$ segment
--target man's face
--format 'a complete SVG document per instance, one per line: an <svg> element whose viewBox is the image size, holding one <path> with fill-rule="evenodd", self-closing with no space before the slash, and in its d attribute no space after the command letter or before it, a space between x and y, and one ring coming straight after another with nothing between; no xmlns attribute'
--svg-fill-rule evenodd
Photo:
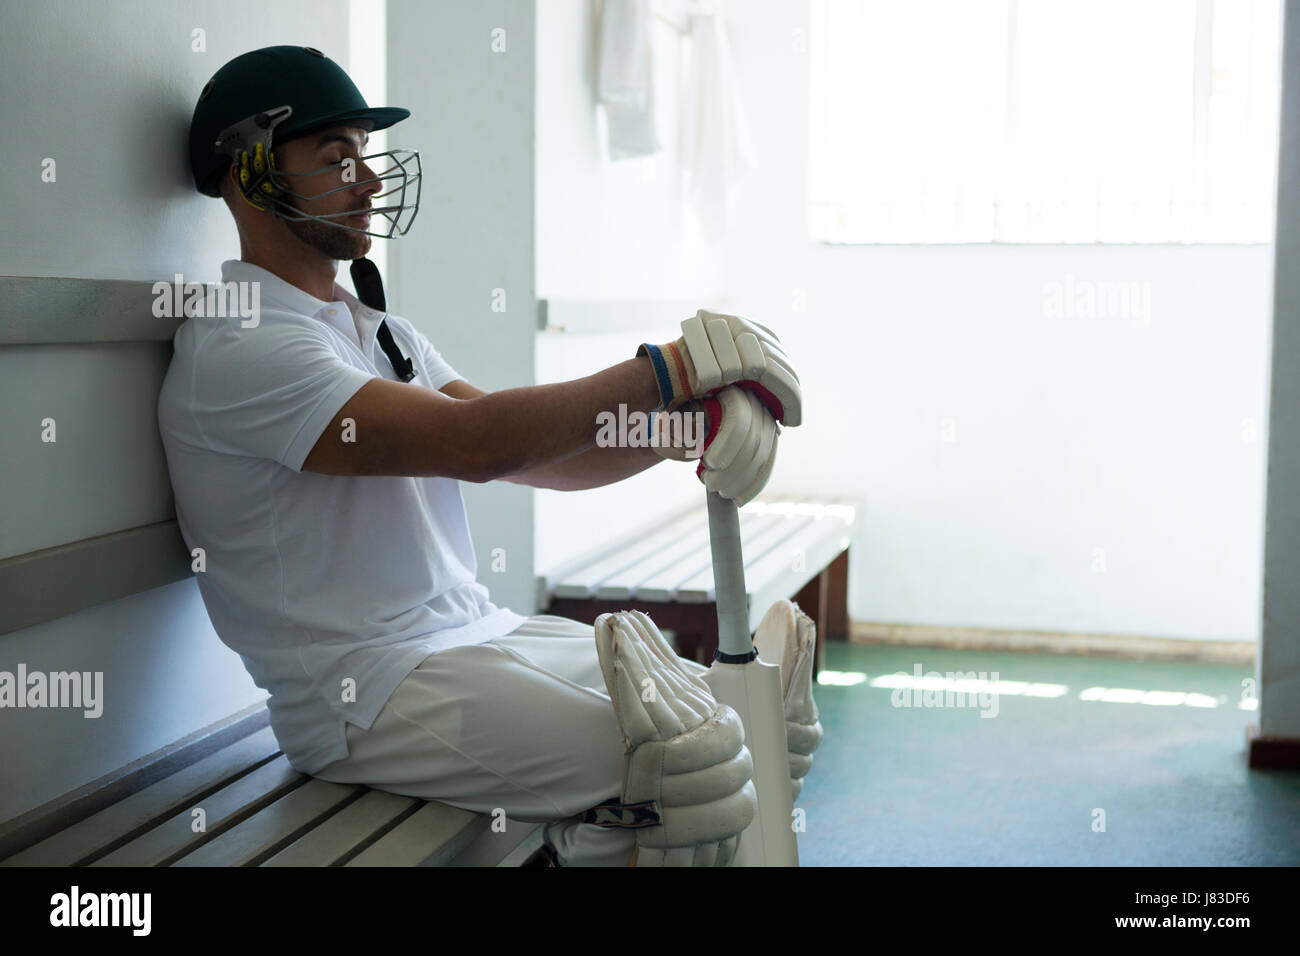
<svg viewBox="0 0 1300 956"><path fill-rule="evenodd" d="M385 188L383 183L367 182L375 175L361 159L369 136L364 129L356 127L335 127L307 135L279 145L275 150L276 169L283 173L309 173L350 158L355 162L310 175L283 176L288 188L304 196L318 196L331 190L338 190L318 199L308 200L285 197L287 202L304 213L317 216L357 210L358 215L334 218L329 221L359 229L369 229L371 197ZM370 236L311 220L298 221L284 220L290 231L302 241L335 260L352 260L365 256L373 242Z"/></svg>

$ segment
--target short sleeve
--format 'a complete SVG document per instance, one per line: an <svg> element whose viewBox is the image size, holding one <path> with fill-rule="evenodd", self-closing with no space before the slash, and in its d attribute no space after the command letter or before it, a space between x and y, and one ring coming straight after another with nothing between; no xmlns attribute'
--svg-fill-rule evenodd
<svg viewBox="0 0 1300 956"><path fill-rule="evenodd" d="M192 400L189 405L197 432L209 448L230 454L271 459L299 473L317 440L345 403L375 375L342 360L323 333L302 322L264 320L261 324L248 330L225 324L214 330L199 350L195 362Z"/></svg>
<svg viewBox="0 0 1300 956"><path fill-rule="evenodd" d="M418 345L421 351L421 356L428 374L428 383L431 388L439 390L447 384L462 377L442 356L423 334L407 323L410 335Z"/></svg>

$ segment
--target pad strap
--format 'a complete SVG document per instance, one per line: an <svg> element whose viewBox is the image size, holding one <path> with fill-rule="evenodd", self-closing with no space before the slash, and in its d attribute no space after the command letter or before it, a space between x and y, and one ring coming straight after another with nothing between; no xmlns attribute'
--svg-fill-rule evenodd
<svg viewBox="0 0 1300 956"><path fill-rule="evenodd" d="M606 828L635 829L661 825L662 819L658 803L653 800L625 803L613 798L588 810L582 815L581 822Z"/></svg>

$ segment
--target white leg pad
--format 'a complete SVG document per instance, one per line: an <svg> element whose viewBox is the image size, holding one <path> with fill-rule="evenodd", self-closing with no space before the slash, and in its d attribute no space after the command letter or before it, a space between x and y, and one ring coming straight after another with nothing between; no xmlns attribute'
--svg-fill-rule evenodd
<svg viewBox="0 0 1300 956"><path fill-rule="evenodd" d="M764 616L755 634L754 642L762 661L779 665L781 673L792 793L796 799L801 791L804 777L809 771L813 762L812 754L822 742L823 730L812 692L812 670L816 639L815 622L792 601L782 600L775 603Z"/></svg>
<svg viewBox="0 0 1300 956"><path fill-rule="evenodd" d="M754 819L756 808L752 758L744 743L744 729L735 710L717 701L703 679L686 670L655 624L642 610L602 614L595 623L596 644L603 674L625 742L627 759L621 803L593 809L589 822L635 830L638 844L637 866L725 866L733 862L740 835Z"/></svg>

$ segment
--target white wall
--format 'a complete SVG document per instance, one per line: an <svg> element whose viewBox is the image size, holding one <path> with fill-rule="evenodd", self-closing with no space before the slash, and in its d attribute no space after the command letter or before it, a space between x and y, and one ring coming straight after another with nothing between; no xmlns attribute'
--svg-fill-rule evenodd
<svg viewBox="0 0 1300 956"><path fill-rule="evenodd" d="M0 39L0 124L11 133L0 139L0 163L7 172L4 230L0 230L0 274L157 280L180 272L200 280L218 278L221 260L239 257L237 238L223 203L194 192L185 153L189 117L203 83L227 60L250 49L284 42L315 46L347 64L347 4L341 0L290 0L276 4L150 0L130 4L58 0L44 4L7 4ZM105 701L103 716L89 720L72 711L0 710L0 821L8 819L264 699L233 652L218 643L193 580L186 580L0 637L0 670L103 670ZM95 397L98 408L118 402L134 416L139 410L110 384L139 366L135 346L108 345L100 348L50 346L1 348L3 362L23 365L26 378L0 377L0 397L6 410L32 407L33 395L9 393L29 381L59 383L70 368L105 385ZM68 540L126 527L166 506L156 486L120 484L70 526L45 503L18 492L4 476L0 488L10 509L43 508L53 534ZM43 184L40 165L46 156L56 159L57 181ZM60 421L60 437L76 435L75 408ZM192 30L206 30L206 52L192 51ZM131 435L154 429L151 421L132 423Z"/></svg>
<svg viewBox="0 0 1300 956"><path fill-rule="evenodd" d="M677 97L682 60L682 41L669 25L654 19L653 36L657 134L663 148L653 155L615 161L608 160L603 108L597 108L598 26L601 5L591 0L537 0L537 22L536 233L537 293L540 298L637 298L710 297L721 293L723 248L705 243L681 203L681 180L677 171L679 116Z"/></svg>
<svg viewBox="0 0 1300 956"><path fill-rule="evenodd" d="M424 181L419 215L408 235L390 245L390 307L416 325L466 381L490 391L534 384L533 336L536 312L533 271L535 25L533 4L501 0L469 4L440 0L390 0L388 11L388 93L390 104L409 108L413 115L390 131L389 144L420 149ZM500 481L484 485L462 483L478 565L478 579L489 588L494 603L526 615L533 613L533 489ZM500 548L505 570L493 571L493 552ZM493 50L494 30L505 43L500 53Z"/></svg>
<svg viewBox="0 0 1300 956"><path fill-rule="evenodd" d="M723 247L705 243L681 202L681 178L677 171L679 127L677 93L682 62L681 40L668 25L654 20L657 133L664 148L653 155L616 161L608 160L603 109L597 107L598 4L588 0L538 0L536 175L536 245L538 297L554 300L685 300L708 306L723 296ZM704 505L704 489L686 463L663 463L622 483L582 492L537 491L535 504L536 562L540 572L644 524L656 513ZM665 306L662 321L648 327L602 332L546 332L536 335L536 381L562 381L590 374L632 357L641 341L666 342L680 335L679 322L690 314Z"/></svg>
<svg viewBox="0 0 1300 956"><path fill-rule="evenodd" d="M1270 247L964 246L902 247L825 246L807 240L805 203L808 114L808 56L793 51L793 30L807 26L807 2L750 0L732 6L730 34L759 165L742 186L726 253L726 293L735 308L770 324L782 335L806 389L806 425L783 433L781 457L768 490L857 494L867 501L851 556L850 614L857 620L1245 640L1259 636L1265 405L1272 252ZM1044 314L1044 285L1067 278L1151 284L1150 324L1130 319L1053 319ZM1104 549L1104 572L1093 571L1097 548ZM955 441L943 442L944 419L950 419Z"/></svg>

